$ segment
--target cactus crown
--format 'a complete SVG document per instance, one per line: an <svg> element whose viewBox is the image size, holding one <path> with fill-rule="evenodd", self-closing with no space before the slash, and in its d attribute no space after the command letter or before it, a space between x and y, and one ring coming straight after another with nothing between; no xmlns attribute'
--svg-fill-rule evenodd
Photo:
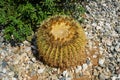
<svg viewBox="0 0 120 80"><path fill-rule="evenodd" d="M76 21L72 18L67 16L63 16L57 15L59 16L55 16L51 17L43 22L37 32L37 43L40 57L42 57L45 63L49 64L48 65L62 68L66 68L72 66L74 66L81 63L85 60L86 56L84 53L84 49L86 45L86 37L82 28L77 21Z"/></svg>

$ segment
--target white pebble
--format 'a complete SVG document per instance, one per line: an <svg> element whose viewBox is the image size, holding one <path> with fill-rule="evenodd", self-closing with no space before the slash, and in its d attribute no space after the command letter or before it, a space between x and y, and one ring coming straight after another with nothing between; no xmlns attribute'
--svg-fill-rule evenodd
<svg viewBox="0 0 120 80"><path fill-rule="evenodd" d="M38 73L44 73L42 72L46 69L44 68L40 69L39 68Z"/></svg>
<svg viewBox="0 0 120 80"><path fill-rule="evenodd" d="M32 58L32 61L35 62L37 60L34 58Z"/></svg>
<svg viewBox="0 0 120 80"><path fill-rule="evenodd" d="M4 67L2 72L5 73L7 72L5 71L7 71Z"/></svg>
<svg viewBox="0 0 120 80"><path fill-rule="evenodd" d="M93 58L97 58L97 55L93 55Z"/></svg>
<svg viewBox="0 0 120 80"><path fill-rule="evenodd" d="M118 62L120 62L120 58L118 56L117 61Z"/></svg>
<svg viewBox="0 0 120 80"><path fill-rule="evenodd" d="M104 4L101 5L106 6L105 2Z"/></svg>
<svg viewBox="0 0 120 80"><path fill-rule="evenodd" d="M29 69L29 65L28 66L27 64L26 69Z"/></svg>
<svg viewBox="0 0 120 80"><path fill-rule="evenodd" d="M83 64L82 68L83 66L83 71L85 71L88 67L88 65L87 64Z"/></svg>
<svg viewBox="0 0 120 80"><path fill-rule="evenodd" d="M30 52L31 51L31 47L26 47L25 50L25 52Z"/></svg>
<svg viewBox="0 0 120 80"><path fill-rule="evenodd" d="M102 65L103 65L103 64L105 60L106 59L99 59L99 64Z"/></svg>
<svg viewBox="0 0 120 80"><path fill-rule="evenodd" d="M5 77L1 80L9 80L9 78L7 77Z"/></svg>
<svg viewBox="0 0 120 80"><path fill-rule="evenodd" d="M80 72L82 69L82 67L81 66L77 66L77 68L75 70L76 73Z"/></svg>
<svg viewBox="0 0 120 80"><path fill-rule="evenodd" d="M9 72L8 75L10 76L14 76L14 72Z"/></svg>
<svg viewBox="0 0 120 80"><path fill-rule="evenodd" d="M65 79L67 80L73 80L69 77L67 78Z"/></svg>
<svg viewBox="0 0 120 80"><path fill-rule="evenodd" d="M96 23L92 23L92 26L96 27L98 25Z"/></svg>
<svg viewBox="0 0 120 80"><path fill-rule="evenodd" d="M115 48L116 51L119 52L120 52L120 45L117 45Z"/></svg>
<svg viewBox="0 0 120 80"><path fill-rule="evenodd" d="M102 27L104 23L102 22L104 21L99 21L98 25L100 26L97 26L97 30L102 28L101 25Z"/></svg>
<svg viewBox="0 0 120 80"><path fill-rule="evenodd" d="M101 47L99 49L100 54L103 54L104 49Z"/></svg>
<svg viewBox="0 0 120 80"><path fill-rule="evenodd" d="M106 44L109 46L113 45L112 44L112 41L108 40L106 40Z"/></svg>
<svg viewBox="0 0 120 80"><path fill-rule="evenodd" d="M15 65L19 63L19 60L15 60L17 61L14 61L13 65L14 63Z"/></svg>
<svg viewBox="0 0 120 80"><path fill-rule="evenodd" d="M66 69L64 72L63 70L63 76L68 77L68 73Z"/></svg>
<svg viewBox="0 0 120 80"><path fill-rule="evenodd" d="M1 54L1 56L5 57L5 55L6 57L5 52L2 51Z"/></svg>
<svg viewBox="0 0 120 80"><path fill-rule="evenodd" d="M120 80L117 78L120 78L120 77L113 76L112 79L113 80L118 80L116 79Z"/></svg>
<svg viewBox="0 0 120 80"><path fill-rule="evenodd" d="M101 26L97 26L96 29L99 30L101 29Z"/></svg>
<svg viewBox="0 0 120 80"><path fill-rule="evenodd" d="M16 78L12 78L12 80L18 80Z"/></svg>
<svg viewBox="0 0 120 80"><path fill-rule="evenodd" d="M25 44L23 45L29 45L30 43L29 42L25 40L23 43Z"/></svg>
<svg viewBox="0 0 120 80"><path fill-rule="evenodd" d="M120 74L118 76L120 79Z"/></svg>

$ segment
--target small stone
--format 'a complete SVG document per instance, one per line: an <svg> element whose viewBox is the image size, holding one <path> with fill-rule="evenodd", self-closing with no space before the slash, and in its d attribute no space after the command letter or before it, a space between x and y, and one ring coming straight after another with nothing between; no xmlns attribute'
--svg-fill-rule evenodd
<svg viewBox="0 0 120 80"><path fill-rule="evenodd" d="M67 76L66 80L72 80L72 78L68 77Z"/></svg>
<svg viewBox="0 0 120 80"><path fill-rule="evenodd" d="M30 46L30 43L29 42L25 40L23 43L24 45L29 46Z"/></svg>
<svg viewBox="0 0 120 80"><path fill-rule="evenodd" d="M105 76L102 72L100 75L99 73L99 80L106 80Z"/></svg>
<svg viewBox="0 0 120 80"><path fill-rule="evenodd" d="M120 74L118 76L120 79Z"/></svg>
<svg viewBox="0 0 120 80"><path fill-rule="evenodd" d="M15 65L19 63L19 60L15 60L13 64L15 64Z"/></svg>
<svg viewBox="0 0 120 80"><path fill-rule="evenodd" d="M18 78L18 74L14 74L14 78Z"/></svg>
<svg viewBox="0 0 120 80"><path fill-rule="evenodd" d="M3 60L2 62L2 66L4 69L7 65L7 62Z"/></svg>
<svg viewBox="0 0 120 80"><path fill-rule="evenodd" d="M72 80L72 78L68 77L63 77L58 80Z"/></svg>
<svg viewBox="0 0 120 80"><path fill-rule="evenodd" d="M117 59L117 63L118 61L120 64L120 57L118 57Z"/></svg>
<svg viewBox="0 0 120 80"><path fill-rule="evenodd" d="M108 67L111 71L115 70L114 64L110 63L108 66Z"/></svg>
<svg viewBox="0 0 120 80"><path fill-rule="evenodd" d="M26 67L26 70L30 68L29 65L26 65L25 69Z"/></svg>
<svg viewBox="0 0 120 80"><path fill-rule="evenodd" d="M1 79L6 75L4 73L0 73L0 79Z"/></svg>
<svg viewBox="0 0 120 80"><path fill-rule="evenodd" d="M86 62L88 66L90 63L90 59L87 59Z"/></svg>
<svg viewBox="0 0 120 80"><path fill-rule="evenodd" d="M117 78L118 77L114 76L113 75L112 80L116 80Z"/></svg>
<svg viewBox="0 0 120 80"><path fill-rule="evenodd" d="M101 47L99 49L100 54L103 54L104 49Z"/></svg>
<svg viewBox="0 0 120 80"><path fill-rule="evenodd" d="M93 64L94 63L90 62L89 66L92 66Z"/></svg>
<svg viewBox="0 0 120 80"><path fill-rule="evenodd" d="M63 77L58 80L67 80L65 79L67 78Z"/></svg>
<svg viewBox="0 0 120 80"><path fill-rule="evenodd" d="M119 35L120 33L120 26L117 26L116 29L116 31Z"/></svg>
<svg viewBox="0 0 120 80"><path fill-rule="evenodd" d="M113 46L111 46L110 50L112 54L115 54L115 47Z"/></svg>
<svg viewBox="0 0 120 80"><path fill-rule="evenodd" d="M114 60L114 57L109 57L109 60L112 61Z"/></svg>
<svg viewBox="0 0 120 80"><path fill-rule="evenodd" d="M16 80L18 79L13 77L12 80Z"/></svg>
<svg viewBox="0 0 120 80"><path fill-rule="evenodd" d="M76 73L80 72L82 69L82 67L81 66L77 66L77 68L75 70Z"/></svg>
<svg viewBox="0 0 120 80"><path fill-rule="evenodd" d="M58 68L53 68L51 72L53 73L51 74L55 74L59 72L57 69Z"/></svg>
<svg viewBox="0 0 120 80"><path fill-rule="evenodd" d="M4 67L2 71L4 73L6 73L7 71Z"/></svg>
<svg viewBox="0 0 120 80"><path fill-rule="evenodd" d="M31 47L33 50L37 50L37 47L33 45L31 45Z"/></svg>
<svg viewBox="0 0 120 80"><path fill-rule="evenodd" d="M8 77L4 77L2 80L10 80Z"/></svg>
<svg viewBox="0 0 120 80"><path fill-rule="evenodd" d="M8 75L10 76L14 76L14 72L9 72Z"/></svg>
<svg viewBox="0 0 120 80"><path fill-rule="evenodd" d="M120 52L120 45L119 44L115 47L115 51Z"/></svg>
<svg viewBox="0 0 120 80"><path fill-rule="evenodd" d="M36 73L36 71L34 69L30 74L32 75L30 76L34 76Z"/></svg>
<svg viewBox="0 0 120 80"><path fill-rule="evenodd" d="M112 45L112 41L108 40L107 39L106 43L109 47L110 46Z"/></svg>
<svg viewBox="0 0 120 80"><path fill-rule="evenodd" d="M112 37L117 37L118 35L114 30L111 34Z"/></svg>
<svg viewBox="0 0 120 80"><path fill-rule="evenodd" d="M93 55L93 58L97 58L97 55Z"/></svg>
<svg viewBox="0 0 120 80"><path fill-rule="evenodd" d="M102 29L102 27L104 24L104 22L103 21L99 21L98 25L99 25L100 28L98 29Z"/></svg>
<svg viewBox="0 0 120 80"><path fill-rule="evenodd" d="M57 76L56 75L52 75L51 78L51 80L57 80Z"/></svg>
<svg viewBox="0 0 120 80"><path fill-rule="evenodd" d="M44 68L40 69L38 69L38 73L41 74L39 73L44 73L42 72L46 69Z"/></svg>
<svg viewBox="0 0 120 80"><path fill-rule="evenodd" d="M99 70L97 71L102 72L102 68L101 67L97 67L96 70Z"/></svg>
<svg viewBox="0 0 120 80"><path fill-rule="evenodd" d="M1 32L0 34L0 42L4 41L3 40L3 36L2 38L3 34Z"/></svg>
<svg viewBox="0 0 120 80"><path fill-rule="evenodd" d="M98 25L96 23L92 23L92 26L96 27Z"/></svg>
<svg viewBox="0 0 120 80"><path fill-rule="evenodd" d="M94 69L93 75L96 76L98 76L98 73L96 69Z"/></svg>
<svg viewBox="0 0 120 80"><path fill-rule="evenodd" d="M31 51L31 47L26 47L25 50L25 52L30 53Z"/></svg>
<svg viewBox="0 0 120 80"><path fill-rule="evenodd" d="M105 60L106 59L99 59L99 65L103 65Z"/></svg>
<svg viewBox="0 0 120 80"><path fill-rule="evenodd" d="M83 67L83 71L85 71L88 67L88 65L87 64L83 64L82 69Z"/></svg>
<svg viewBox="0 0 120 80"><path fill-rule="evenodd" d="M5 52L2 51L1 54L1 56L5 57L5 55L6 57Z"/></svg>
<svg viewBox="0 0 120 80"><path fill-rule="evenodd" d="M9 49L13 52L17 54L20 50L21 49L17 46L15 47L10 47Z"/></svg>
<svg viewBox="0 0 120 80"><path fill-rule="evenodd" d="M64 72L63 70L63 76L68 77L68 73L66 69Z"/></svg>
<svg viewBox="0 0 120 80"><path fill-rule="evenodd" d="M32 61L35 62L36 60L36 58L32 58Z"/></svg>
<svg viewBox="0 0 120 80"><path fill-rule="evenodd" d="M29 64L33 64L33 62L31 61L26 62Z"/></svg>
<svg viewBox="0 0 120 80"><path fill-rule="evenodd" d="M105 2L104 4L101 5L106 6Z"/></svg>
<svg viewBox="0 0 120 80"><path fill-rule="evenodd" d="M101 26L97 26L96 28L97 30L101 29Z"/></svg>
<svg viewBox="0 0 120 80"><path fill-rule="evenodd" d="M81 76L80 73L76 73L78 74L75 74L75 78L79 78Z"/></svg>

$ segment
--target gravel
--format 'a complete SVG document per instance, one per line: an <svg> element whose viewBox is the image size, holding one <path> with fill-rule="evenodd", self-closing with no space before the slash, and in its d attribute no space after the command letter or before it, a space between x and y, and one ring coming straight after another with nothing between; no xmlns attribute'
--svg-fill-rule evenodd
<svg viewBox="0 0 120 80"><path fill-rule="evenodd" d="M71 80L75 79L84 80L119 80L120 78L120 0L86 0L83 4L87 11L85 14L85 20L83 24L81 24L83 27L88 38L88 43L87 48L88 46L91 51L93 49L97 51L92 52L86 51L88 55L95 54L91 57L89 56L85 63L83 65L79 65L73 68L62 71L61 70L56 68L52 68L44 64L38 60L37 59L34 55L37 53L36 48L35 46L26 41L25 41L19 45L21 46L12 47L8 42L7 44L3 42L3 34L1 31L0 36L0 80ZM78 20L81 18L78 11L74 11L74 17L78 19ZM75 3L76 7L80 7L79 6L80 3ZM101 54L100 58L98 58L98 54Z"/></svg>
<svg viewBox="0 0 120 80"><path fill-rule="evenodd" d="M100 77L95 78L94 76L94 80L110 80L120 79L120 77L116 77L115 75L119 76L119 73L117 72L120 68L119 57L120 59L120 35L119 31L120 27L120 17L119 13L120 7L120 1L118 0L104 0L98 1L100 0L97 0L93 1L88 1L88 2L85 6L88 12L86 14L87 18L85 22L86 26L87 24L86 29L87 27L86 31L88 35L88 37L90 36L94 36L93 40L96 41L98 40L100 45L99 47L100 51L100 52L103 56L102 57L104 58L100 58L98 63L100 64L92 69L94 69L94 70L93 74ZM119 68L116 71L115 67ZM90 30L88 33L88 29ZM95 33L92 33L93 32Z"/></svg>

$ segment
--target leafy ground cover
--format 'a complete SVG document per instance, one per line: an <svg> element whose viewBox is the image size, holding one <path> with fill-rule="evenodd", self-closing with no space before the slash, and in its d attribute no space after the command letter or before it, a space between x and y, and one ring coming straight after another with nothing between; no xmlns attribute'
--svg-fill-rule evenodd
<svg viewBox="0 0 120 80"><path fill-rule="evenodd" d="M84 14L85 10L81 4L77 9L74 3L78 1L78 0L47 0L0 0L0 27L5 30L3 30L4 34L4 37L5 41L9 41L14 40L16 42L21 42L25 40L31 40L31 36L36 30L39 26L41 22L49 16L61 14L69 15L72 16L72 13L74 9L76 9L82 13L80 14ZM81 18L81 22L83 19L84 18Z"/></svg>

